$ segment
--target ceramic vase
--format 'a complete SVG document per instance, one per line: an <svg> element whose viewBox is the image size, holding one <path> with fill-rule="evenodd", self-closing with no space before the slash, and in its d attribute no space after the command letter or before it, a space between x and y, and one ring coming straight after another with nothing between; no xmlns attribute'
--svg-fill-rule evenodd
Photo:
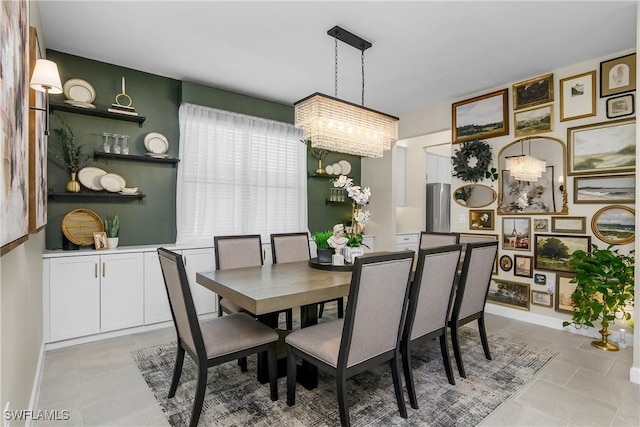
<svg viewBox="0 0 640 427"><path fill-rule="evenodd" d="M107 239L108 245L108 249L116 249L119 243L119 237L108 237Z"/></svg>
<svg viewBox="0 0 640 427"><path fill-rule="evenodd" d="M346 262L353 264L355 260L356 257L364 255L364 247L361 246L357 247L350 247L348 246L343 249L343 254Z"/></svg>
<svg viewBox="0 0 640 427"><path fill-rule="evenodd" d="M76 179L76 173L74 172L75 173L71 173L71 180L67 182L66 187L66 191L69 192L74 193L78 193L80 190L80 184Z"/></svg>
<svg viewBox="0 0 640 427"><path fill-rule="evenodd" d="M332 256L334 252L333 248L329 248L327 249L319 249L317 250L318 258L318 262L321 264L331 264L332 262Z"/></svg>

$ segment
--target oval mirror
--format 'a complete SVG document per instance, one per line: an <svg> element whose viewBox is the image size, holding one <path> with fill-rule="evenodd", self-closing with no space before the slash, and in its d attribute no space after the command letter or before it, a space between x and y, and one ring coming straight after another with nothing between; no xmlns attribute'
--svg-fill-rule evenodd
<svg viewBox="0 0 640 427"><path fill-rule="evenodd" d="M455 202L462 206L470 208L477 208L484 207L494 202L497 197L497 193L490 187L480 184L468 184L459 187L455 190L452 196Z"/></svg>
<svg viewBox="0 0 640 427"><path fill-rule="evenodd" d="M566 161L566 145L560 140L552 137L534 136L517 140L504 147L498 154L499 176L497 213L511 215L524 214L528 215L537 214L568 214L566 187L563 185L566 175L565 169ZM507 170L507 159L521 159L528 156L544 161L544 170L540 172L541 177L528 177L517 179L513 176L514 172ZM523 171L530 172L531 168L527 166Z"/></svg>

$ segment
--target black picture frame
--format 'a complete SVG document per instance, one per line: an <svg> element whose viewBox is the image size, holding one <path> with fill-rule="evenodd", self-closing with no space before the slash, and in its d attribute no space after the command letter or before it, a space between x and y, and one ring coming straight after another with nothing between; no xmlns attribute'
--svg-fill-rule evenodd
<svg viewBox="0 0 640 427"><path fill-rule="evenodd" d="M511 257L508 255L502 255L500 258L499 263L501 270L507 272L511 270L513 266L513 262Z"/></svg>
<svg viewBox="0 0 640 427"><path fill-rule="evenodd" d="M606 99L606 118L611 119L618 118L633 115L635 112L635 95L632 93L628 93L617 96L611 97Z"/></svg>

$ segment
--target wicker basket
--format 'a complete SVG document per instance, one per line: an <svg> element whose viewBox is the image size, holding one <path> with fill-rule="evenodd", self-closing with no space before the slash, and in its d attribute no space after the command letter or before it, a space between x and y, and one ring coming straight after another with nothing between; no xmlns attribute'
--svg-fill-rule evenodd
<svg viewBox="0 0 640 427"><path fill-rule="evenodd" d="M95 212L88 209L79 208L70 212L62 219L62 230L65 237L71 242L77 245L84 246L89 246L94 244L93 232L104 232L104 224L102 218Z"/></svg>

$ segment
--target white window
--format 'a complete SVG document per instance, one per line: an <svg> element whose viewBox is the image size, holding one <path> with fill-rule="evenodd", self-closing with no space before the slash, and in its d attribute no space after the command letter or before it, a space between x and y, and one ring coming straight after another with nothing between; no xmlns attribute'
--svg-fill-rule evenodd
<svg viewBox="0 0 640 427"><path fill-rule="evenodd" d="M176 201L177 211L177 242L212 242L214 235L261 234L263 242L267 242L270 233L307 231L306 147L301 141L301 132L289 124L185 103L181 105L179 112L180 140Z"/></svg>

